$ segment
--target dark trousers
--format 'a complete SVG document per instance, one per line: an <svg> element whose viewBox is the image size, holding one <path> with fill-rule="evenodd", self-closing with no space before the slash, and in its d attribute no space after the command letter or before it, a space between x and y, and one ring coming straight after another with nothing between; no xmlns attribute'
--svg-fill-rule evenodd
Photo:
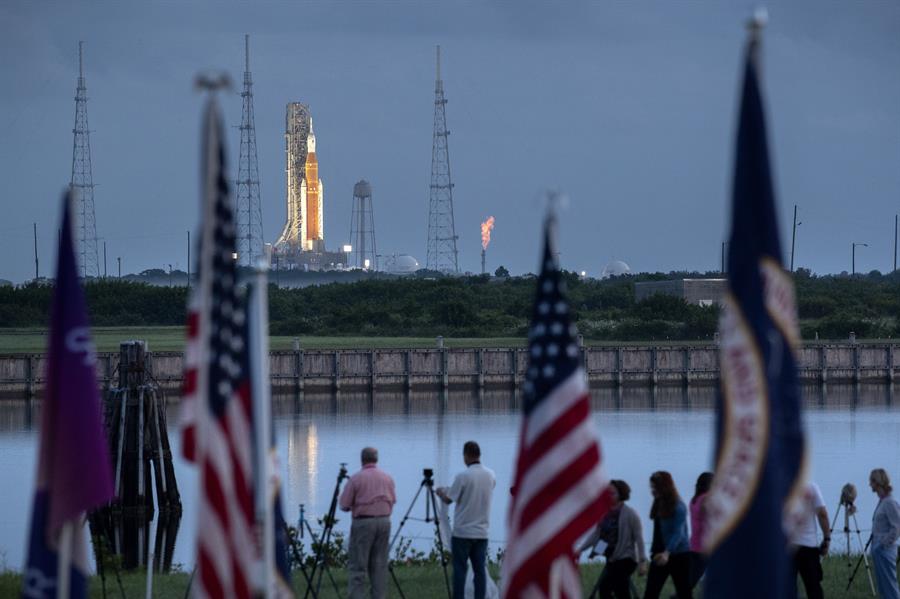
<svg viewBox="0 0 900 599"><path fill-rule="evenodd" d="M798 546L793 559L794 570L801 576L806 593L807 599L822 599L824 596L821 584L823 576L823 572L820 559L820 553L819 548L812 547Z"/></svg>
<svg viewBox="0 0 900 599"><path fill-rule="evenodd" d="M692 599L692 593L690 583L691 562L689 552L670 554L667 564L661 566L652 562L649 569L645 591L644 599L657 599L668 577L672 577L678 599Z"/></svg>
<svg viewBox="0 0 900 599"><path fill-rule="evenodd" d="M690 554L691 563L690 576L690 586L693 590L705 572L708 560L707 556L702 553L691 551Z"/></svg>
<svg viewBox="0 0 900 599"><path fill-rule="evenodd" d="M453 571L453 599L465 599L465 586L468 563L470 560L473 568L474 590L474 599L484 599L486 591L486 569L487 539L467 539L453 536L451 540Z"/></svg>
<svg viewBox="0 0 900 599"><path fill-rule="evenodd" d="M631 591L630 578L637 566L634 560L627 558L607 563L602 572L597 584L597 591L600 599L631 599Z"/></svg>

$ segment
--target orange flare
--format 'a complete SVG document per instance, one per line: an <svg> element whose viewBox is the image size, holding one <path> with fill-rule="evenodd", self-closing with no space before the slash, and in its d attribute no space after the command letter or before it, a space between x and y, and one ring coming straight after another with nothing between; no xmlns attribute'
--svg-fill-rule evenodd
<svg viewBox="0 0 900 599"><path fill-rule="evenodd" d="M491 240L491 232L494 226L495 220L494 216L489 216L481 225L481 231L482 247L485 251Z"/></svg>

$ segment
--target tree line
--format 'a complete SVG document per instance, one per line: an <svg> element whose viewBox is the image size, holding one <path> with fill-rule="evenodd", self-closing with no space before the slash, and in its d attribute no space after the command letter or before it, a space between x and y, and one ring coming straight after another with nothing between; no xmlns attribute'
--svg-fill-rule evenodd
<svg viewBox="0 0 900 599"><path fill-rule="evenodd" d="M270 329L273 335L370 336L524 337L527 333L535 291L535 277L529 275L516 277L496 276L441 277L432 273L428 276L390 278L377 276L353 283L335 283L299 288L269 288ZM581 333L590 340L629 341L711 340L717 329L719 307L690 305L677 297L658 295L635 302L634 285L636 281L713 277L716 273L675 272L621 276L604 280L582 279L575 273L564 273L573 313ZM851 277L844 275L817 276L802 269L794 273L803 338L844 339L851 331L861 338L891 338L900 335L900 275L875 273ZM160 326L184 324L188 289L108 279L88 282L85 287L91 322L97 326ZM52 288L45 284L27 284L16 287L0 287L0 327L47 327Z"/></svg>

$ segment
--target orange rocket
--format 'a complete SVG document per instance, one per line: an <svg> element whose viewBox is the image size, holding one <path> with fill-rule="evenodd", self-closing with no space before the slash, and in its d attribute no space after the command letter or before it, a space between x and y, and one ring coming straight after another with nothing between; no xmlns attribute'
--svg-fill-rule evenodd
<svg viewBox="0 0 900 599"><path fill-rule="evenodd" d="M311 250L318 249L315 242L323 241L323 220L322 216L323 198L323 187L318 175L318 164L316 154L316 140L312 125L312 121L310 118L310 131L307 141L307 152L304 182L301 191L301 195L304 206L305 217L304 225L305 233L304 238L306 249Z"/></svg>

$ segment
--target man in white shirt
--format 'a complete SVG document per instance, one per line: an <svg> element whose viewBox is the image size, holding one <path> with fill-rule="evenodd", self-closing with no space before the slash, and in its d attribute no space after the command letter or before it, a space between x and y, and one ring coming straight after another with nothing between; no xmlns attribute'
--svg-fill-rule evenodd
<svg viewBox="0 0 900 599"><path fill-rule="evenodd" d="M453 599L464 599L465 584L468 562L472 563L474 582L474 599L484 599L486 588L486 564L491 497L495 484L495 473L480 463L480 448L476 442L469 441L464 444L463 456L467 469L456 476L450 489L440 488L436 490L437 495L446 503L455 503L452 537L451 542L453 566Z"/></svg>
<svg viewBox="0 0 900 599"><path fill-rule="evenodd" d="M827 509L820 490L817 484L810 482L804 492L804 501L806 513L793 533L791 541L796 550L794 556L794 570L801 576L808 599L822 599L824 595L821 585L823 574L820 558L826 556L830 545L830 528ZM822 530L823 539L820 544L817 537L816 522Z"/></svg>

